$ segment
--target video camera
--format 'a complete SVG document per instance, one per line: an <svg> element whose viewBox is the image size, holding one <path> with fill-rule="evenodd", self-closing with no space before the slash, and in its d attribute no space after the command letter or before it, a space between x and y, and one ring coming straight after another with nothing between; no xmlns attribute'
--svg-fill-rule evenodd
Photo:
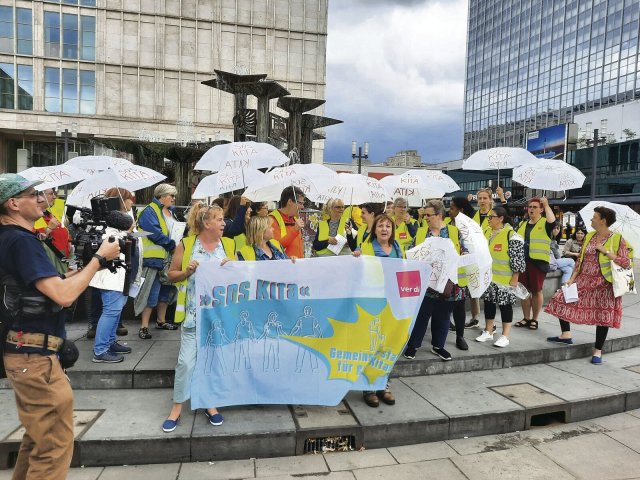
<svg viewBox="0 0 640 480"><path fill-rule="evenodd" d="M98 250L103 241L103 237L107 227L113 228L120 231L127 232L133 224L133 218L127 214L119 210L121 200L117 197L109 197L99 196L91 199L91 209L68 206L68 212L74 219L75 228L72 242L74 249L76 262L81 267L89 263ZM131 281L132 263L132 256L136 243L136 238L128 233L124 238L108 237L109 242L119 242L121 252L124 256L124 260L119 259L108 262L107 267L112 273L116 273L117 268L124 268L126 272L123 294L128 295Z"/></svg>

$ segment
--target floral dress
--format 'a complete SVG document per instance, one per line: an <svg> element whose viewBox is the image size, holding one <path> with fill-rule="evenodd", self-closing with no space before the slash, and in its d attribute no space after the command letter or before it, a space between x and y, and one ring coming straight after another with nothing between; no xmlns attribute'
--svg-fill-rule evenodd
<svg viewBox="0 0 640 480"><path fill-rule="evenodd" d="M546 312L568 322L578 324L602 326L616 328L620 328L622 313L622 297L615 298L612 284L605 279L601 272L596 249L596 236L594 235L586 247L583 261L579 268L579 273L575 281L578 291L578 302L566 303L561 289L556 292L545 309ZM626 267L630 264L628 248L625 242L622 238L615 262L619 265Z"/></svg>

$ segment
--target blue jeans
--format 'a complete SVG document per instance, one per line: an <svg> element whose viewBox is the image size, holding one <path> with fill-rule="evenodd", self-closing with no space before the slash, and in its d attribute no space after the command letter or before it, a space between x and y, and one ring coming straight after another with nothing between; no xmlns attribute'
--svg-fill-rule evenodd
<svg viewBox="0 0 640 480"><path fill-rule="evenodd" d="M156 275L154 281L150 290L147 302L147 307L153 308L157 306L158 302L167 303L171 297L172 291L176 287L172 285L164 285L160 283L159 275Z"/></svg>
<svg viewBox="0 0 640 480"><path fill-rule="evenodd" d="M97 328L97 325L102 312L102 307L101 290L93 287L89 287L90 302L89 315L89 324L95 328Z"/></svg>
<svg viewBox="0 0 640 480"><path fill-rule="evenodd" d="M408 346L416 349L422 345L422 341L425 335L430 318L431 320L432 346L439 348L444 348L449 329L451 313L455 302L431 298L425 296L422 303L413 328L410 338L408 342Z"/></svg>
<svg viewBox="0 0 640 480"><path fill-rule="evenodd" d="M94 355L100 355L108 351L110 347L116 340L116 333L122 311L128 298L120 292L108 290L100 290L102 302L102 313L99 319L96 332L94 347Z"/></svg>
<svg viewBox="0 0 640 480"><path fill-rule="evenodd" d="M575 261L570 258L561 258L556 260L558 268L562 273L561 283L564 284L569 279L573 272L575 265Z"/></svg>

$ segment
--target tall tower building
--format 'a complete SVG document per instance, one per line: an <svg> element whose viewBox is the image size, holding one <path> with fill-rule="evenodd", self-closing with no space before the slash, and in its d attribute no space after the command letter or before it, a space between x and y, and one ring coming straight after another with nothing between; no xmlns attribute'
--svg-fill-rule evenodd
<svg viewBox="0 0 640 480"><path fill-rule="evenodd" d="M640 98L640 79L638 41L640 30L640 0L469 0L469 10L465 89L463 158L478 150L500 146L524 146L526 132L571 121L576 114Z"/></svg>
<svg viewBox="0 0 640 480"><path fill-rule="evenodd" d="M93 154L93 146L102 140L189 143L213 140L233 139L234 96L200 83L214 77L214 69L241 74L264 74L283 85L293 96L323 99L325 95L325 79L328 0L0 0L0 171L16 171L19 154L28 154L27 163L36 166L61 163L61 142L55 130L67 130L72 152ZM286 116L273 101L272 110ZM249 108L255 108L255 97L250 97Z"/></svg>

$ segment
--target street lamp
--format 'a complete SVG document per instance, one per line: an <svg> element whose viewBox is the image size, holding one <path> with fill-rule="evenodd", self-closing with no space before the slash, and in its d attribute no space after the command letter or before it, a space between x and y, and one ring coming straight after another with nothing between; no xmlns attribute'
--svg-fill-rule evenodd
<svg viewBox="0 0 640 480"><path fill-rule="evenodd" d="M590 200L595 200L596 192L596 185L597 165L598 155L597 148L598 150L598 145L606 143L606 137L599 137L599 133L598 129L593 129L593 139L586 140L587 145L592 145L592 178Z"/></svg>
<svg viewBox="0 0 640 480"><path fill-rule="evenodd" d="M68 144L69 138L77 138L77 122L71 122L71 132L66 128L62 131L62 121L57 121L56 136L61 137L64 139L64 151L63 164L68 160Z"/></svg>
<svg viewBox="0 0 640 480"><path fill-rule="evenodd" d="M352 159L358 159L358 174L362 173L361 172L362 162L363 157L366 161L368 159L369 147L368 141L364 143L364 156L363 154L363 150L361 146L357 146L357 142L352 140Z"/></svg>

